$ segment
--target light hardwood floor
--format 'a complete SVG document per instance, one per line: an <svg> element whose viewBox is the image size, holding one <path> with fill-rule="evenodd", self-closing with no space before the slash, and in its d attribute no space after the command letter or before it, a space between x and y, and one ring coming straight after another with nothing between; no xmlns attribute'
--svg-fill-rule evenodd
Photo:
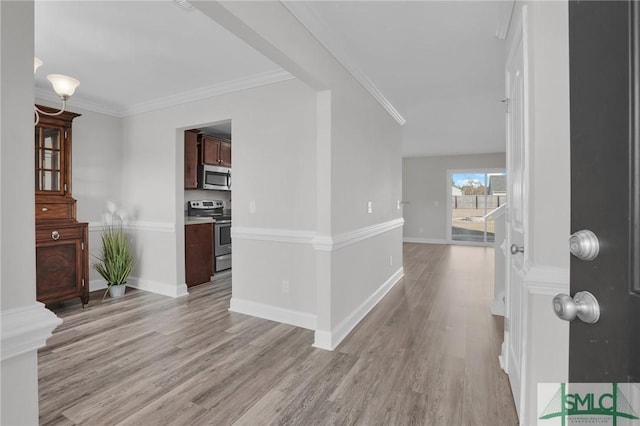
<svg viewBox="0 0 640 426"><path fill-rule="evenodd" d="M507 378L497 363L502 337L502 319L488 313L492 297L493 250L489 248L439 245L404 244L405 276L333 352L312 348L313 332L228 311L231 289L230 274L190 290L190 296L174 299L129 289L124 299L100 301L102 294L94 294L87 310L74 303L53 309L64 321L39 354L40 422L47 425L206 425L480 425L517 425L517 420Z"/></svg>

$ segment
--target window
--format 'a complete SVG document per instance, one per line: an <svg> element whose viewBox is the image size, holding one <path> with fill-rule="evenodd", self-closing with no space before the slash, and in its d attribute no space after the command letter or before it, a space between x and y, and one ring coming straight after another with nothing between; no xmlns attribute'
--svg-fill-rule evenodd
<svg viewBox="0 0 640 426"><path fill-rule="evenodd" d="M499 171L485 171L481 170L468 172L449 172L451 188L450 225L450 237L452 241L483 243L493 243L495 239L495 225L493 220L486 216L495 209L506 203L507 199L507 184L506 173Z"/></svg>

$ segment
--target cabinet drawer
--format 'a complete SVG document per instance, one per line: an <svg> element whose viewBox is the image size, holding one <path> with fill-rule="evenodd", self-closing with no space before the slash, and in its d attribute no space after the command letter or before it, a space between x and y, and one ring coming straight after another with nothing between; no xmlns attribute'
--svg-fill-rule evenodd
<svg viewBox="0 0 640 426"><path fill-rule="evenodd" d="M63 240L76 239L81 239L83 229L79 226L75 227L51 227L39 229L36 229L36 242L42 242Z"/></svg>
<svg viewBox="0 0 640 426"><path fill-rule="evenodd" d="M70 203L36 203L35 217L36 221L52 219L74 219L74 204Z"/></svg>

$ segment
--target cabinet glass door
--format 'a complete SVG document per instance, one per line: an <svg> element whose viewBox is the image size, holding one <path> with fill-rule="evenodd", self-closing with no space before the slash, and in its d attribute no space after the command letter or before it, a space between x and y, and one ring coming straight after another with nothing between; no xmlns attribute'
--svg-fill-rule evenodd
<svg viewBox="0 0 640 426"><path fill-rule="evenodd" d="M62 130L57 128L36 127L35 132L35 142L36 146L35 155L35 191L54 193L63 193L62 170L63 162L62 149Z"/></svg>

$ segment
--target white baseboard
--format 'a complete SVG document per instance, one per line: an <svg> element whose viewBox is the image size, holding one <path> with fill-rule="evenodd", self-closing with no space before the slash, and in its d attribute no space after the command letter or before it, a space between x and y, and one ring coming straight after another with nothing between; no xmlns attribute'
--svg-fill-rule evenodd
<svg viewBox="0 0 640 426"><path fill-rule="evenodd" d="M316 330L314 334L314 341L313 346L320 349L332 350L338 345L332 345L332 333L327 331Z"/></svg>
<svg viewBox="0 0 640 426"><path fill-rule="evenodd" d="M403 242L409 243L430 244L450 244L444 239L420 238L408 237L403 237Z"/></svg>
<svg viewBox="0 0 640 426"><path fill-rule="evenodd" d="M186 284L179 284L177 287L167 283L163 283L131 277L130 277L127 283L127 286L133 288L175 298L176 298L188 295L188 292ZM90 291L106 290L108 286L107 282L103 279L98 279L90 280Z"/></svg>
<svg viewBox="0 0 640 426"><path fill-rule="evenodd" d="M232 297L230 301L230 306L229 310L233 312L249 315L294 326L312 330L315 330L317 325L317 319L315 315L304 312L291 310L275 306L263 304L243 299Z"/></svg>
<svg viewBox="0 0 640 426"><path fill-rule="evenodd" d="M494 299L492 303L491 309L491 313L494 315L505 316L505 296L504 292L500 292Z"/></svg>
<svg viewBox="0 0 640 426"><path fill-rule="evenodd" d="M95 280L90 280L89 285L89 291L106 290L108 286L106 280L102 279L93 279Z"/></svg>
<svg viewBox="0 0 640 426"><path fill-rule="evenodd" d="M503 300L494 300L493 302L490 310L492 315L503 316L505 316L505 305Z"/></svg>
<svg viewBox="0 0 640 426"><path fill-rule="evenodd" d="M1 311L1 333L0 342L1 352L0 359L4 360L36 350L41 347L45 346L47 339L51 336L54 329L64 321L58 317L52 312L44 307L46 306L39 302L34 302L33 304L23 307L6 310Z"/></svg>
<svg viewBox="0 0 640 426"><path fill-rule="evenodd" d="M170 297L176 298L188 295L188 290L185 283L175 285L137 278L131 277L128 281L127 286L138 289Z"/></svg>
<svg viewBox="0 0 640 426"><path fill-rule="evenodd" d="M315 331L315 340L313 346L321 349L334 350L340 343L355 327L377 304L394 286L405 275L402 266L368 298L335 328L331 332L320 330Z"/></svg>
<svg viewBox="0 0 640 426"><path fill-rule="evenodd" d="M167 283L163 283L131 277L130 277L127 283L128 287L134 288L145 291L170 297L176 298L188 295L188 292L186 284L180 284L176 286ZM107 282L103 279L97 279L91 280L89 290L91 291L106 290L108 286Z"/></svg>
<svg viewBox="0 0 640 426"><path fill-rule="evenodd" d="M506 361L506 343L504 340L501 345L501 352L499 356L498 357L499 364L502 370L507 374L508 374L507 370Z"/></svg>

